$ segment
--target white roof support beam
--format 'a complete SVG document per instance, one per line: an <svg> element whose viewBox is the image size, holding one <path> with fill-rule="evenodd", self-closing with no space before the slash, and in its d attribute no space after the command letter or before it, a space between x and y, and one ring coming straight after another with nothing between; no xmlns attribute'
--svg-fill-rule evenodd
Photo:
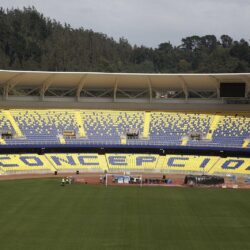
<svg viewBox="0 0 250 250"><path fill-rule="evenodd" d="M85 94L86 94L92 97L97 97L97 96L89 91L85 90L84 89Z"/></svg>
<svg viewBox="0 0 250 250"><path fill-rule="evenodd" d="M4 97L3 95L4 100L8 100L9 87L7 83L4 87L3 93Z"/></svg>
<svg viewBox="0 0 250 250"><path fill-rule="evenodd" d="M147 77L148 81L149 95L149 101L151 104L152 100L152 80L150 76Z"/></svg>
<svg viewBox="0 0 250 250"><path fill-rule="evenodd" d="M190 89L189 91L194 93L195 95L200 97L201 98L208 98L206 97L205 97L197 91Z"/></svg>
<svg viewBox="0 0 250 250"><path fill-rule="evenodd" d="M188 95L188 90L187 83L183 76L179 76L179 78L181 82L182 88L185 95L185 99L188 99L189 93Z"/></svg>
<svg viewBox="0 0 250 250"><path fill-rule="evenodd" d="M131 99L134 97L125 91L121 89L117 88L117 90L125 96Z"/></svg>
<svg viewBox="0 0 250 250"><path fill-rule="evenodd" d="M119 81L118 77L115 77L114 91L113 96L113 101L116 102L117 96L118 83Z"/></svg>
<svg viewBox="0 0 250 250"><path fill-rule="evenodd" d="M246 83L245 94L245 98L249 97L248 96L249 91L250 93L250 80L247 76L243 76L241 77L244 82Z"/></svg>
<svg viewBox="0 0 250 250"><path fill-rule="evenodd" d="M39 89L40 88L34 88L32 89L26 93L24 94L27 96L28 96L34 92L35 91Z"/></svg>
<svg viewBox="0 0 250 250"><path fill-rule="evenodd" d="M148 93L148 90L146 89L142 91L134 96L133 97L133 98L137 98L144 94L144 93Z"/></svg>
<svg viewBox="0 0 250 250"><path fill-rule="evenodd" d="M105 90L104 89L103 93L102 93L96 96L98 97L102 97L109 93L113 91L113 88Z"/></svg>
<svg viewBox="0 0 250 250"><path fill-rule="evenodd" d="M53 74L51 75L42 83L40 91L40 96L43 101L44 99L45 93L51 85L53 82L55 75Z"/></svg>
<svg viewBox="0 0 250 250"><path fill-rule="evenodd" d="M86 73L85 75L81 77L80 81L79 81L76 93L77 102L78 101L80 100L80 96L81 92L85 85L87 78L88 75Z"/></svg>
<svg viewBox="0 0 250 250"><path fill-rule="evenodd" d="M2 83L2 85L11 84L16 83L14 82L21 80L19 78L25 73L18 73L16 74L8 79L8 80Z"/></svg>
<svg viewBox="0 0 250 250"><path fill-rule="evenodd" d="M73 92L74 90L75 92L75 88L71 88L73 89L70 89L61 94L61 96L65 96Z"/></svg>
<svg viewBox="0 0 250 250"><path fill-rule="evenodd" d="M213 79L213 84L216 90L217 96L217 98L220 98L220 81L217 77L210 75L209 77Z"/></svg>
<svg viewBox="0 0 250 250"><path fill-rule="evenodd" d="M3 83L4 87L4 99L7 100L8 100L8 95L10 90L14 88L19 82L23 75L23 73L19 73L10 78L5 82Z"/></svg>

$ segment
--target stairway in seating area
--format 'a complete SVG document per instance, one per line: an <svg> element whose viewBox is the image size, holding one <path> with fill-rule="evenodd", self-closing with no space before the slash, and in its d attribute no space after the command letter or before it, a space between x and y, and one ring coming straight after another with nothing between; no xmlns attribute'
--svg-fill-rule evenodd
<svg viewBox="0 0 250 250"><path fill-rule="evenodd" d="M242 148L247 148L250 142L250 139L245 139L242 145Z"/></svg>
<svg viewBox="0 0 250 250"><path fill-rule="evenodd" d="M100 165L100 168L103 169L103 170L108 172L108 167L107 160L105 155L100 155L99 153L98 157Z"/></svg>
<svg viewBox="0 0 250 250"><path fill-rule="evenodd" d="M76 111L75 113L76 123L78 128L79 134L80 137L84 137L86 136L83 124L83 120L82 119L79 111Z"/></svg>
<svg viewBox="0 0 250 250"><path fill-rule="evenodd" d="M181 144L182 146L186 146L188 142L188 137L184 137L182 140Z"/></svg>
<svg viewBox="0 0 250 250"><path fill-rule="evenodd" d="M18 138L19 137L23 137L23 135L18 125L13 117L10 112L11 111L5 110L3 112L6 117L10 122L15 131L15 132Z"/></svg>
<svg viewBox="0 0 250 250"><path fill-rule="evenodd" d="M143 134L143 138L148 138L149 136L150 123L151 119L151 113L148 111L146 111L144 117L144 125Z"/></svg>
<svg viewBox="0 0 250 250"><path fill-rule="evenodd" d="M59 140L61 144L65 144L66 142L64 137L63 136L62 134L60 137L59 135Z"/></svg>
<svg viewBox="0 0 250 250"><path fill-rule="evenodd" d="M208 133L206 137L207 140L212 140L213 134L215 130L216 130L221 118L221 115L215 114L213 119Z"/></svg>
<svg viewBox="0 0 250 250"><path fill-rule="evenodd" d="M2 138L0 138L0 145L5 145L6 143L4 139Z"/></svg>
<svg viewBox="0 0 250 250"><path fill-rule="evenodd" d="M127 137L125 136L121 136L120 139L121 144L125 145L127 142Z"/></svg>

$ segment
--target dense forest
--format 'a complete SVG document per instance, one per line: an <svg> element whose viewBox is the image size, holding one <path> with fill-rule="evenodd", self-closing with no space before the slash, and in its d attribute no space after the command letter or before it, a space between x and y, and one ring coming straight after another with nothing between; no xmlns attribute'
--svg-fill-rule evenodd
<svg viewBox="0 0 250 250"><path fill-rule="evenodd" d="M182 39L182 43L178 46L174 46L169 42L163 42L156 48L150 48L143 46L131 46L125 38L121 38L117 41L107 35L82 28L74 29L68 24L63 24L45 17L33 7L21 9L14 9L6 10L0 7L0 69L33 70L66 71L93 71L116 72L169 72L173 73L204 72L250 72L250 47L248 42L243 39L236 41L228 35L223 35L218 39L215 35L195 36L187 37Z"/></svg>

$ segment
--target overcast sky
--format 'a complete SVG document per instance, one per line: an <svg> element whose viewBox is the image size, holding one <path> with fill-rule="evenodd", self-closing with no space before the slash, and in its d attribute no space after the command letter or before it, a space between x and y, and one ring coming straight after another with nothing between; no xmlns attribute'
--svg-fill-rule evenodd
<svg viewBox="0 0 250 250"><path fill-rule="evenodd" d="M143 44L152 47L156 47L159 43L169 41L176 45L181 44L181 38L192 35L216 34L218 37L222 34L227 34L236 39L244 38L249 41L250 35L250 0L0 0L0 6L5 8L29 6L33 6L40 12L46 16L61 22L66 22L75 28L81 27L95 31L104 33L117 39L122 36L128 39L130 43L139 45Z"/></svg>

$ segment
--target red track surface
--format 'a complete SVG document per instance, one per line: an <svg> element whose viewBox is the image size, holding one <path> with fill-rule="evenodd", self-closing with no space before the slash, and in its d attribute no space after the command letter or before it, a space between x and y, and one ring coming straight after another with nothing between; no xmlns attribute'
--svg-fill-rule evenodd
<svg viewBox="0 0 250 250"><path fill-rule="evenodd" d="M70 176L74 177L76 183L102 185L104 184L100 184L100 176L103 176L103 174L97 173L82 173L78 175L69 173L70 174L60 174L56 175L50 174L24 174L6 175L2 175L0 176L0 180L10 180L23 179L54 178L60 178L68 176ZM167 185L165 184L142 184L145 186L162 186L171 187L175 186L182 187L187 187L187 186L183 184L184 179L185 175L171 174L172 175L166 174L166 178L172 180L172 184ZM229 178L225 177L225 186L228 188L233 188L234 185L237 184L239 188L250 189L250 183L245 183L244 179L243 178L239 178L237 179L237 183L233 183ZM146 174L146 173L142 175L143 179L148 178L162 178L162 174ZM116 184L112 183L111 177L110 175L108 185L131 186L137 186L133 184ZM209 187L207 186L203 186L201 185L197 187ZM133 174L134 177L137 174ZM138 176L140 175L142 174L138 174Z"/></svg>

